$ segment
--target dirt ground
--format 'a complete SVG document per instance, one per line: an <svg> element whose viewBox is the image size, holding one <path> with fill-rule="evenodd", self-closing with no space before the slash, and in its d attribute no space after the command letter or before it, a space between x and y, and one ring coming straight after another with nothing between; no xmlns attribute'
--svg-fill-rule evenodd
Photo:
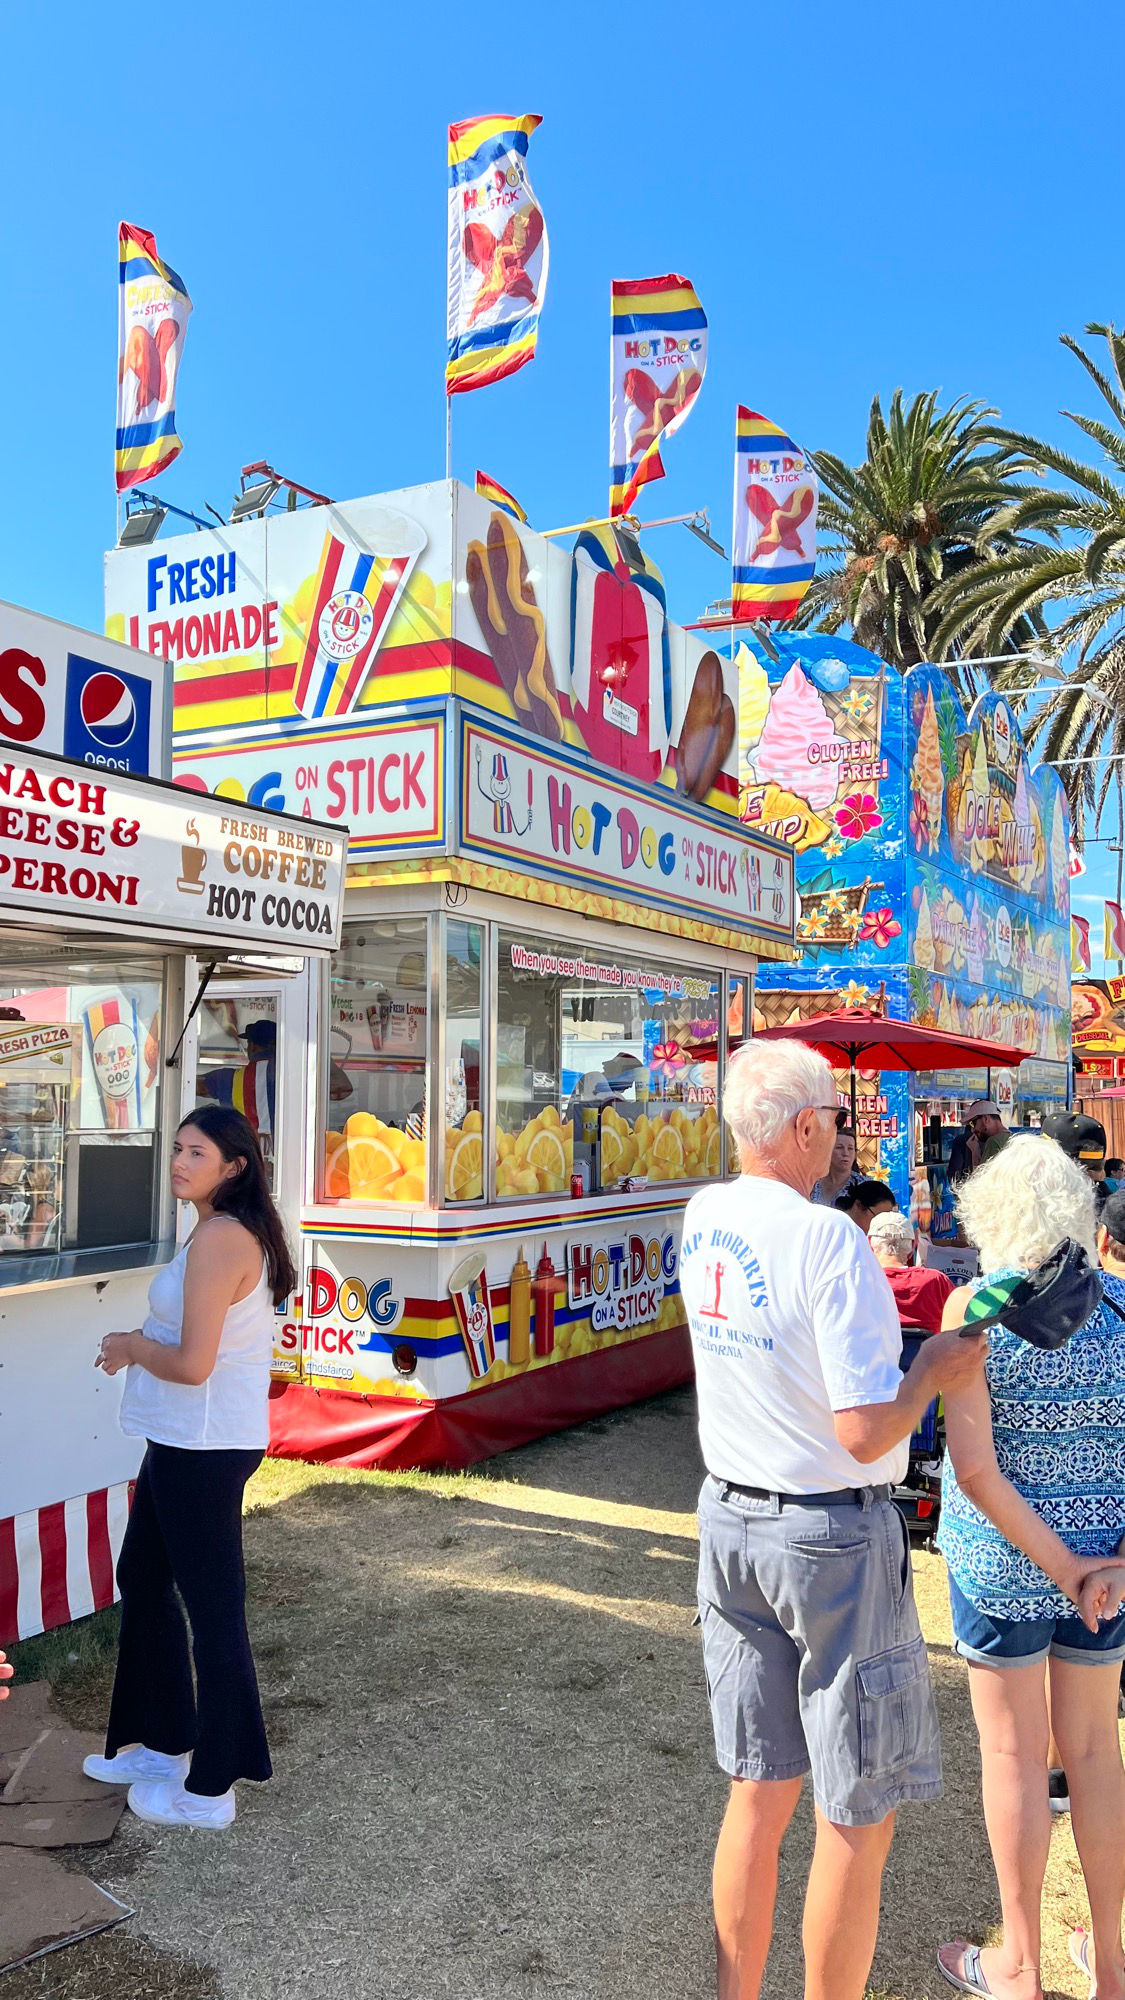
<svg viewBox="0 0 1125 2000"><path fill-rule="evenodd" d="M138 1907L136 1923L0 1981L0 2000L263 2000L284 1992L309 2000L513 2000L709 2000L714 1991L708 1871L726 1785L714 1768L694 1615L694 1502L700 1476L689 1392L684 1391L544 1441L455 1480L396 1479L269 1463L256 1479L247 1531L252 1624L277 1772L272 1786L240 1788L238 1822L226 1837L162 1833L127 1818L110 1848L88 1857L91 1874ZM946 1767L945 1800L903 1810L888 1872L872 1990L884 2000L935 2000L949 1991L933 1968L936 1944L957 1933L982 1941L998 1912L978 1800L977 1758L963 1670L951 1657L942 1563L920 1553L915 1577L941 1708ZM1046 1916L1045 1991L1084 2000L1086 1988L1066 1956L1067 1927L1087 1916L1068 1821L1054 1831ZM800 1899L811 1839L811 1807L804 1803L787 1842L765 2000L791 2000L800 1990ZM104 1668L84 1676L66 1695L77 1720L90 1723L104 1698Z"/></svg>

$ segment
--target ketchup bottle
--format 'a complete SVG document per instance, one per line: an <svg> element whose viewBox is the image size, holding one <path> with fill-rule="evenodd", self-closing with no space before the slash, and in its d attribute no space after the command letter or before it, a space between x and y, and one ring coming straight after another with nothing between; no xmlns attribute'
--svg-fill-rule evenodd
<svg viewBox="0 0 1125 2000"><path fill-rule="evenodd" d="M550 1357L554 1349L554 1325L555 1297L558 1286L558 1276L545 1243L537 1266L532 1286L535 1311L534 1340L535 1355L540 1358Z"/></svg>

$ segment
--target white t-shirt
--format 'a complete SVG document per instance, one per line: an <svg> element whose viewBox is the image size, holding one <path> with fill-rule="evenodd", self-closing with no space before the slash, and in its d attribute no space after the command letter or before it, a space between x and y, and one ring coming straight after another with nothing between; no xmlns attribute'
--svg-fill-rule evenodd
<svg viewBox="0 0 1125 2000"><path fill-rule="evenodd" d="M902 1481L908 1464L908 1439L872 1463L861 1464L837 1442L832 1412L895 1400L900 1384L901 1326L888 1282L862 1233L845 1213L815 1205L779 1182L748 1176L694 1195L685 1212L679 1276L694 1349L702 1453L709 1472L735 1484L795 1494Z"/></svg>
<svg viewBox="0 0 1125 2000"><path fill-rule="evenodd" d="M185 1449L265 1449L269 1435L268 1406L274 1316L265 1259L255 1289L227 1309L213 1372L201 1385L164 1381L137 1364L128 1366L119 1422L125 1434ZM149 1289L149 1312L142 1329L145 1336L162 1345L179 1345L182 1331L185 1271L189 1247L185 1242L171 1263L154 1277Z"/></svg>

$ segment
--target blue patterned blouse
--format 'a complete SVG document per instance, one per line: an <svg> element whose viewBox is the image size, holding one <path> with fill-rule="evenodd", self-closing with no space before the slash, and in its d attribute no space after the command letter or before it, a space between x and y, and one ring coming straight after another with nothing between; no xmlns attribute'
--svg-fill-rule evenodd
<svg viewBox="0 0 1125 2000"><path fill-rule="evenodd" d="M986 1374L991 1398L994 1441L999 1469L1075 1554L1112 1554L1125 1533L1125 1322L1103 1303L1063 1347L1049 1352L1035 1348L1001 1326L990 1329ZM1011 1545L958 1488L950 1456L944 1461L938 1545L961 1592L976 1608L992 1618L1027 1620L1075 1616L1075 1608L1029 1559ZM1125 1281L1105 1275L1106 1294L1125 1309ZM999 1272L978 1281L982 1285L1010 1272Z"/></svg>

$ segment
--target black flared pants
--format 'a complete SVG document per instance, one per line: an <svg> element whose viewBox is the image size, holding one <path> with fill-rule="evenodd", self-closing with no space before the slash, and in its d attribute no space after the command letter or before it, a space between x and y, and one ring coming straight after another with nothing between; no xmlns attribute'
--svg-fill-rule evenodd
<svg viewBox="0 0 1125 2000"><path fill-rule="evenodd" d="M241 1450L189 1450L150 1442L143 1460L117 1568L122 1607L120 1643L107 1732L106 1755L135 1743L172 1755L193 1754L185 1789L204 1796L221 1796L239 1778L267 1781L272 1771L245 1616L245 1579L242 1544L242 1504L245 1485L261 1461L262 1452ZM181 1603L191 1628L191 1655Z"/></svg>

